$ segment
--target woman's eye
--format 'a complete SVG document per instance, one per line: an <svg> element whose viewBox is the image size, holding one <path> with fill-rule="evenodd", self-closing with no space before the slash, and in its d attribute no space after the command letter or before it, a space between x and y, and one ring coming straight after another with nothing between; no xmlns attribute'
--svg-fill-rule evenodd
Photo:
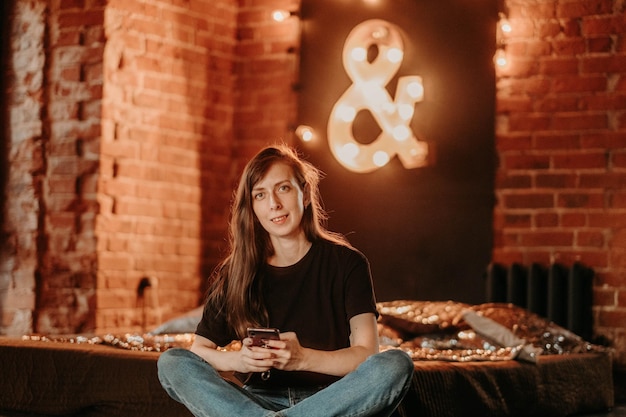
<svg viewBox="0 0 626 417"><path fill-rule="evenodd" d="M253 198L256 200L261 200L264 196L264 194L262 193L258 193L253 196Z"/></svg>
<svg viewBox="0 0 626 417"><path fill-rule="evenodd" d="M288 185L283 185L279 187L279 191L284 192L286 192L290 190L292 188Z"/></svg>

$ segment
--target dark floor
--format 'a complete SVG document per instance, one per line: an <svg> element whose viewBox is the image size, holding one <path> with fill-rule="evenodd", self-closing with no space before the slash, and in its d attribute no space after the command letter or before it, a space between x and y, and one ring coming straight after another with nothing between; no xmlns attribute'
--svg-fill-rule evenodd
<svg viewBox="0 0 626 417"><path fill-rule="evenodd" d="M605 413L583 414L578 414L571 417L626 417L626 405L622 405L614 407L611 411ZM28 414L8 412L10 413L4 413L0 410L0 417L54 417L52 416L47 416Z"/></svg>
<svg viewBox="0 0 626 417"><path fill-rule="evenodd" d="M606 413L598 413L590 414L578 415L576 416L585 417L626 417L626 405L619 405L615 407L610 411Z"/></svg>

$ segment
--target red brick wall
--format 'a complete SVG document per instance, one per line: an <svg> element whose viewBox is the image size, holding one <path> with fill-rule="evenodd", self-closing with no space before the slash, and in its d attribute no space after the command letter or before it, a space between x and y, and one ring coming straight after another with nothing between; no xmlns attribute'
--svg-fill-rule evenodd
<svg viewBox="0 0 626 417"><path fill-rule="evenodd" d="M235 171L237 177L248 159L262 147L268 144L282 142L290 143L297 118L297 92L300 38L300 22L296 16L280 23L271 19L271 12L276 9L299 11L300 0L257 0L243 3L240 9L237 36L239 41L237 45L237 101L234 130L237 140L234 151L238 161Z"/></svg>
<svg viewBox="0 0 626 417"><path fill-rule="evenodd" d="M594 296L594 329L597 336L607 338L618 349L617 360L626 364L626 192L626 22L623 3L608 0L566 1L511 1L505 1L513 31L507 38L509 65L497 72L497 101L496 130L499 161L496 189L494 261L506 263L517 262L547 264L554 261L569 264L579 261L595 269Z"/></svg>
<svg viewBox="0 0 626 417"><path fill-rule="evenodd" d="M235 76L235 55L237 6L235 1L206 0L183 4L173 1L109 1L106 11L105 28L107 40L104 55L104 72L103 123L98 201L101 209L96 228L98 239L98 284L96 329L103 331L153 326L163 318L188 311L199 304L201 279L216 261L219 241L210 238L223 239L228 210L230 173ZM142 299L138 295L139 282L145 277L151 279L152 285ZM141 308L147 306L146 323Z"/></svg>

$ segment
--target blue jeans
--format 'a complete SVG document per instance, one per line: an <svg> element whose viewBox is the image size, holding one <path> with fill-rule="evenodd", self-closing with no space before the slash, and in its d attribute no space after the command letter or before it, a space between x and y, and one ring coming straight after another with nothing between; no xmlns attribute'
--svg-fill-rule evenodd
<svg viewBox="0 0 626 417"><path fill-rule="evenodd" d="M390 350L370 356L357 369L330 385L317 389L283 388L271 388L241 387L221 377L215 369L200 357L188 350L177 348L168 350L161 354L158 361L158 373L160 382L167 393L174 399L183 404L197 417L321 417L344 416L354 417L377 416L390 416L397 407L409 388L414 366L410 357L402 350Z"/></svg>

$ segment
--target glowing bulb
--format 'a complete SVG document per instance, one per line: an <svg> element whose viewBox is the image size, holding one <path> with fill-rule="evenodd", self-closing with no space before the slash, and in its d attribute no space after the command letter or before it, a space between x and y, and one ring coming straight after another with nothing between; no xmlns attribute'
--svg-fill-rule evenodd
<svg viewBox="0 0 626 417"><path fill-rule="evenodd" d="M403 52L401 49L397 48L390 48L387 52L386 56L389 61L393 63L397 63L403 60Z"/></svg>
<svg viewBox="0 0 626 417"><path fill-rule="evenodd" d="M272 17L274 21L278 22L282 22L284 21L292 15L289 11L280 9L282 10L274 10L272 13Z"/></svg>
<svg viewBox="0 0 626 417"><path fill-rule="evenodd" d="M417 156L422 154L419 149L415 148L411 148L409 152L409 154L413 157L417 157Z"/></svg>
<svg viewBox="0 0 626 417"><path fill-rule="evenodd" d="M499 48L496 53L494 57L494 61L497 66L501 68L504 67L508 64L508 61L505 50L501 48Z"/></svg>
<svg viewBox="0 0 626 417"><path fill-rule="evenodd" d="M381 39L386 38L389 34L389 32L387 28L382 26L372 32L372 37L375 39Z"/></svg>
<svg viewBox="0 0 626 417"><path fill-rule="evenodd" d="M396 111L396 107L394 103L390 102L386 102L388 103L384 103L382 107L384 111L388 114L392 114Z"/></svg>
<svg viewBox="0 0 626 417"><path fill-rule="evenodd" d="M381 167L385 165L389 162L390 158L387 152L383 151L377 151L373 156L372 160L376 166Z"/></svg>
<svg viewBox="0 0 626 417"><path fill-rule="evenodd" d="M506 19L501 19L500 22L500 27L503 33L504 33L508 34L512 32L512 27L508 20Z"/></svg>
<svg viewBox="0 0 626 417"><path fill-rule="evenodd" d="M424 88L421 82L413 81L408 84L407 89L409 96L415 99L419 99L419 98L423 97L424 92Z"/></svg>
<svg viewBox="0 0 626 417"><path fill-rule="evenodd" d="M413 117L414 111L414 106L409 104L401 104L398 108L398 112L401 119L404 120L409 120Z"/></svg>
<svg viewBox="0 0 626 417"><path fill-rule="evenodd" d="M365 61L367 57L367 52L365 48L361 47L357 47L353 49L352 50L350 54L350 55L354 61L361 62Z"/></svg>
<svg viewBox="0 0 626 417"><path fill-rule="evenodd" d="M357 145L353 143L347 143L340 148L338 153L341 159L345 161L350 161L354 159L359 153L359 149Z"/></svg>
<svg viewBox="0 0 626 417"><path fill-rule="evenodd" d="M356 116L356 111L354 107L346 105L342 105L337 108L337 112L336 112L339 119L345 122L353 122Z"/></svg>
<svg viewBox="0 0 626 417"><path fill-rule="evenodd" d="M302 140L306 142L309 142L314 139L314 133L313 129L309 126L303 125L301 125L296 128L296 135Z"/></svg>
<svg viewBox="0 0 626 417"><path fill-rule="evenodd" d="M404 125L400 125L393 128L393 132L392 135L395 140L401 142L407 140L411 135L411 133L408 127Z"/></svg>

